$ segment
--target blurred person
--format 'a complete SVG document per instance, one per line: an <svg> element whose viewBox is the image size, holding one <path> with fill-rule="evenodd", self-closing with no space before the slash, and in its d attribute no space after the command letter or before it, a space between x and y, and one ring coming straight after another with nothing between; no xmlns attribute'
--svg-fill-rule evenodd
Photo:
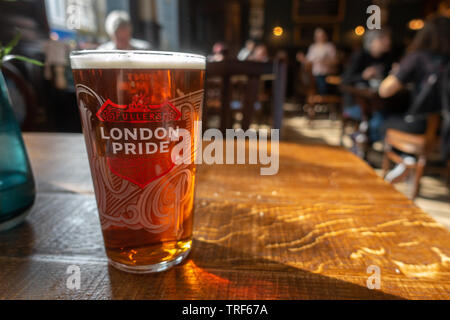
<svg viewBox="0 0 450 320"><path fill-rule="evenodd" d="M245 43L245 45L239 52L237 56L237 58L240 62L241 61L247 60L253 51L255 47L256 43L252 39L248 39Z"/></svg>
<svg viewBox="0 0 450 320"><path fill-rule="evenodd" d="M382 29L380 30L371 30L366 32L363 41L363 49L353 53L344 71L342 79L342 83L348 85L377 88L381 82L389 73L394 64L393 55L391 49L392 46L390 32ZM380 140L379 129L383 121L383 117L381 113L376 110L371 116L368 122L362 122L359 130L352 135L353 140L362 145L368 141L373 142ZM363 116L361 107L355 102L350 94L347 93L343 95L344 107L343 117L361 121ZM359 150L356 143L354 152L361 155L361 150Z"/></svg>
<svg viewBox="0 0 450 320"><path fill-rule="evenodd" d="M146 41L132 38L132 30L133 32L131 21L128 13L124 11L116 10L110 13L107 17L105 23L105 29L107 33L111 40L110 41L99 46L97 49L102 50L146 50L150 49L150 44Z"/></svg>
<svg viewBox="0 0 450 320"><path fill-rule="evenodd" d="M212 53L209 55L207 57L208 62L218 62L226 60L228 56L228 48L225 43L221 42L215 42L212 48Z"/></svg>
<svg viewBox="0 0 450 320"><path fill-rule="evenodd" d="M248 58L248 60L258 62L267 62L269 61L269 57L267 48L265 44L258 44Z"/></svg>
<svg viewBox="0 0 450 320"><path fill-rule="evenodd" d="M320 28L316 28L314 34L314 43L310 45L306 56L301 52L297 52L297 61L306 65L311 65L312 69L312 73L315 79L318 93L323 95L329 93L329 87L326 81L327 76L334 73L337 62L337 58L336 49L333 43L328 41L327 35L324 29Z"/></svg>
<svg viewBox="0 0 450 320"><path fill-rule="evenodd" d="M370 30L365 34L363 42L363 49L352 54L349 62L344 72L343 78L343 82L347 84L364 84L369 85L370 80L381 80L388 75L394 61L391 52L391 37L389 32L384 30Z"/></svg>
<svg viewBox="0 0 450 320"><path fill-rule="evenodd" d="M450 18L443 16L433 16L425 25L423 29L418 32L410 46L406 55L401 61L397 70L383 80L378 91L381 98L390 98L400 91L408 84L412 84L413 88L411 92L411 103L406 112L399 114L385 109L387 119L380 129L383 137L388 128L393 128L405 132L417 134L425 134L428 114L439 112L443 115L443 124L441 133L443 160L449 159L450 155L450 66L449 62L450 54ZM412 156L403 154L404 161L387 174L386 180L391 181L405 175L407 162L416 162Z"/></svg>

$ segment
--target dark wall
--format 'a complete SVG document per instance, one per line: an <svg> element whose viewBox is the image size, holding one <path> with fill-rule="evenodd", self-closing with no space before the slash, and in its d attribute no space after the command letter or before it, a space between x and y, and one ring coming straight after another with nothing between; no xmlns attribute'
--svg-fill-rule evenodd
<svg viewBox="0 0 450 320"><path fill-rule="evenodd" d="M268 44L273 48L299 48L299 45L294 43L294 26L297 24L293 21L292 14L292 10L293 0L287 0L285 1L266 1L265 16L265 37ZM415 18L423 18L430 9L426 9L427 5L427 1L423 0L398 0L390 2L388 24L393 33L394 42L398 43L402 43L406 36L410 36L411 32L407 28L408 21ZM337 43L338 46L349 46L345 41L347 33L352 31L356 26L361 25L365 26L367 18L366 9L373 2L368 0L346 0L345 16L343 20L340 24L340 43ZM274 41L271 33L274 26L281 25L285 31L282 39Z"/></svg>
<svg viewBox="0 0 450 320"><path fill-rule="evenodd" d="M265 8L265 24L264 29L265 37L264 35L265 40L271 48L275 49L282 48L288 48L294 46L293 41L293 31L294 24L292 18L292 0L287 0L283 1L266 1ZM284 33L282 37L275 39L272 36L272 31L275 26L282 26L284 30Z"/></svg>
<svg viewBox="0 0 450 320"><path fill-rule="evenodd" d="M412 31L405 27L411 19L421 18L425 18L428 13L427 10L425 1L417 0L398 0L391 3L390 8L390 12L388 20L389 27L391 28L393 41L398 44L406 45L405 40L406 40L414 36L415 32Z"/></svg>
<svg viewBox="0 0 450 320"><path fill-rule="evenodd" d="M180 46L181 50L206 54L210 53L212 47L215 42L226 41L227 15L229 8L230 0L180 0L179 6ZM239 29L238 34L233 43L228 43L231 50L233 52L240 48L248 37L249 31L249 0L236 0L240 5L240 14L238 18Z"/></svg>
<svg viewBox="0 0 450 320"><path fill-rule="evenodd" d="M188 1L180 1L180 48L183 50L198 52L205 54L209 53L213 44L218 41L224 41L225 29L225 0L217 0L213 1L205 0L190 0Z"/></svg>

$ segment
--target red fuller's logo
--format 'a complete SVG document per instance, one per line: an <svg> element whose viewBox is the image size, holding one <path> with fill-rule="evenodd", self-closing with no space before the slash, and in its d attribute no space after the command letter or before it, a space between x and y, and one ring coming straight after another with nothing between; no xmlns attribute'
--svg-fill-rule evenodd
<svg viewBox="0 0 450 320"><path fill-rule="evenodd" d="M171 102L167 101L161 104L154 105L148 104L148 98L142 95L138 95L133 98L132 103L125 105L114 104L110 99L106 100L105 102L96 114L99 120L105 122L120 122L143 123L155 122L176 121L181 117L181 113Z"/></svg>
<svg viewBox="0 0 450 320"><path fill-rule="evenodd" d="M119 105L107 99L95 115L102 122L101 129L101 137L105 140L107 163L112 173L137 185L141 188L145 188L148 184L170 172L174 166L171 160L171 155L170 151L175 143L169 136L169 129L173 126L170 122L179 120L182 114L169 100L153 106L145 95L136 95L128 105ZM116 126L117 123L131 123L125 129L122 125ZM130 125L135 124L154 123L154 125ZM150 129L154 133L149 133ZM160 127L161 123L165 124Z"/></svg>

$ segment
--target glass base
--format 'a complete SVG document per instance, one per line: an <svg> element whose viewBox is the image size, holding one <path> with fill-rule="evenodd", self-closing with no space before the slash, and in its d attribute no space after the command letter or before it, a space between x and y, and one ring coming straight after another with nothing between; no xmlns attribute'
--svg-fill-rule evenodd
<svg viewBox="0 0 450 320"><path fill-rule="evenodd" d="M125 272L139 274L154 273L161 272L167 270L172 267L179 264L189 255L191 248L181 253L173 259L168 261L165 261L158 263L150 265L145 265L135 266L123 264L112 260L108 258L110 265L120 270Z"/></svg>
<svg viewBox="0 0 450 320"><path fill-rule="evenodd" d="M9 220L0 223L0 232L8 230L13 228L24 222L30 211L30 208L29 208L24 211L24 212L17 216Z"/></svg>

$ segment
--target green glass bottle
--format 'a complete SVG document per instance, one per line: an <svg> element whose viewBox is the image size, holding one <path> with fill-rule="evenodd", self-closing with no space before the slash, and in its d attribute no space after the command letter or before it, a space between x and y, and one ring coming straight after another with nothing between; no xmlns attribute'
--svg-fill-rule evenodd
<svg viewBox="0 0 450 320"><path fill-rule="evenodd" d="M13 113L6 83L1 71L0 73L0 231L4 231L22 223L34 201L35 197L35 185L32 172L19 126Z"/></svg>

